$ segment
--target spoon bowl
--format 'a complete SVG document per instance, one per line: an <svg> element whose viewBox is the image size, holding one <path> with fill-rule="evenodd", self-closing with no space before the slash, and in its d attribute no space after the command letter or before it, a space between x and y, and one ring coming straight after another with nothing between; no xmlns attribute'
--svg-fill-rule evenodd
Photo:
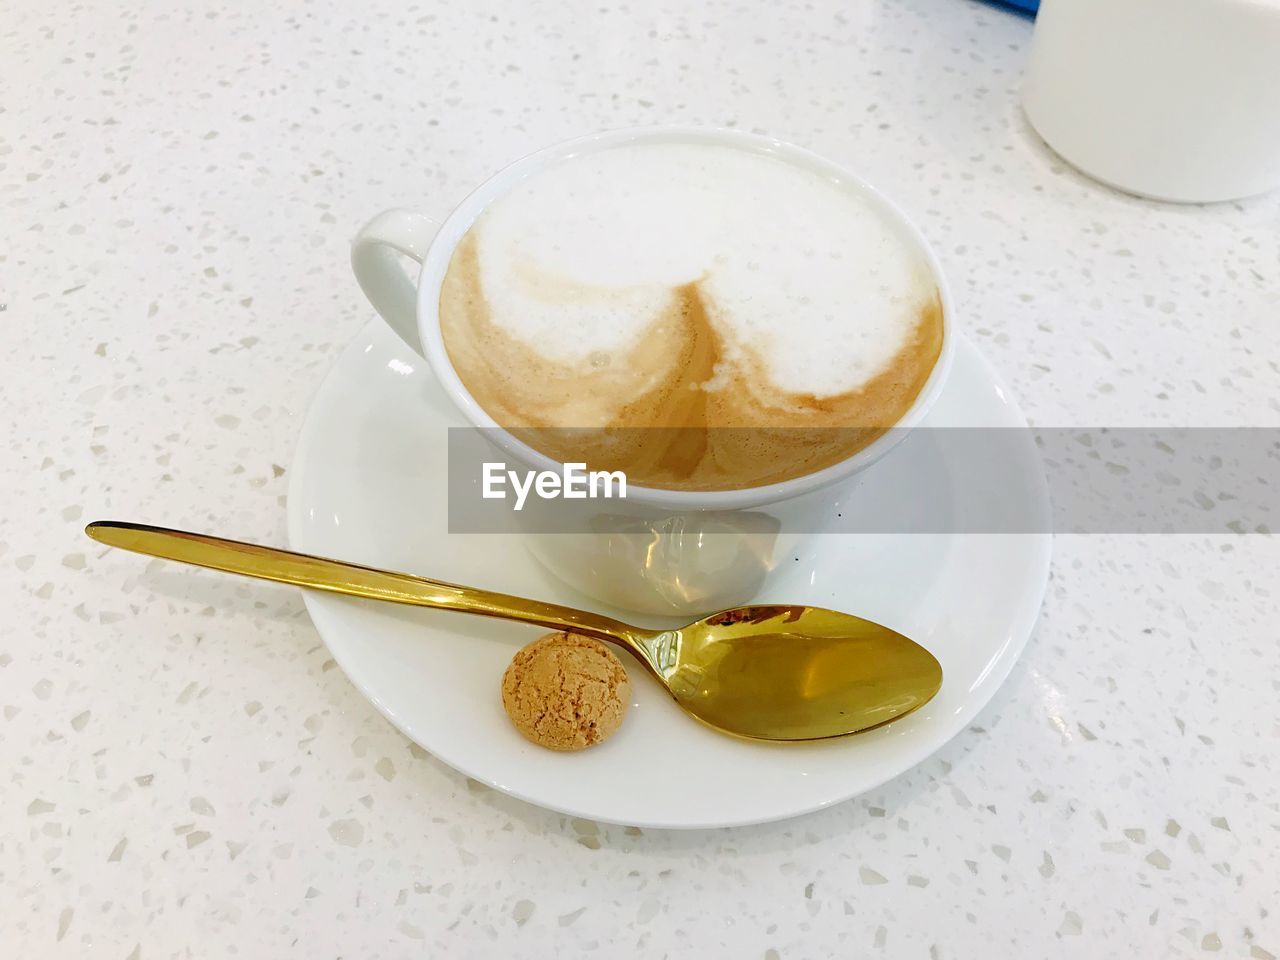
<svg viewBox="0 0 1280 960"><path fill-rule="evenodd" d="M795 605L745 606L719 612L675 630L649 630L573 608L240 541L134 523L101 521L86 526L88 536L107 545L218 570L340 594L512 620L579 634L621 645L638 658L689 714L720 731L754 739L788 741L820 739L859 732L892 721L929 701L940 688L943 670L931 653L902 634L863 618L815 607Z"/></svg>
<svg viewBox="0 0 1280 960"><path fill-rule="evenodd" d="M693 716L719 730L751 738L778 740L810 740L845 735L879 726L922 706L939 690L943 674L939 663L929 651L893 630L862 618L822 608L794 605L761 605L726 610L664 635L653 643L657 668L676 702Z"/></svg>

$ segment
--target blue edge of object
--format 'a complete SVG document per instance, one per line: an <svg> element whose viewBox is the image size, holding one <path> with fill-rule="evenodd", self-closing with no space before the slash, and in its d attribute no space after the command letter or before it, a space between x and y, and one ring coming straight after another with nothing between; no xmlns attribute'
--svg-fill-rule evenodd
<svg viewBox="0 0 1280 960"><path fill-rule="evenodd" d="M985 0L991 5L1005 9L1013 13L1028 16L1034 16L1040 4L1040 0Z"/></svg>

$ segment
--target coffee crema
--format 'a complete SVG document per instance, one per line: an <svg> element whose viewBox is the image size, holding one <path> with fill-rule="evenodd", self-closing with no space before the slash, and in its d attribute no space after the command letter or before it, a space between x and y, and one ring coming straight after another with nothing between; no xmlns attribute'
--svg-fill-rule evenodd
<svg viewBox="0 0 1280 960"><path fill-rule="evenodd" d="M530 176L486 208L456 248L442 285L439 312L444 343L455 371L476 402L500 425L551 459L626 472L630 483L676 490L740 489L793 479L837 463L862 449L902 418L923 388L940 356L943 337L942 307L932 274L913 242L860 189L774 156L731 147L674 142L625 145L576 156Z"/></svg>

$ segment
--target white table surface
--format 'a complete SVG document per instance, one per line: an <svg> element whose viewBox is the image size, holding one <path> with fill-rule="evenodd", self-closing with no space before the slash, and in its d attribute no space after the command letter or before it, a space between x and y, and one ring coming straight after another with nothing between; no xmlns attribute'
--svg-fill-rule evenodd
<svg viewBox="0 0 1280 960"><path fill-rule="evenodd" d="M1280 656L1275 537L1060 536L1044 611L1024 657L980 721L919 768L870 795L788 823L693 833L642 832L565 819L468 783L396 733L333 667L294 591L167 567L92 546L79 531L93 517L147 519L280 542L293 440L309 400L339 350L371 314L347 270L349 237L376 210L401 203L440 215L478 179L532 148L595 129L663 121L735 125L793 140L857 168L914 212L950 272L964 325L1040 425L1280 425L1280 196L1209 207L1160 207L1100 188L1062 165L1030 133L1015 99L1031 23L963 0L792 3L360 2L49 4L12 0L0 20L0 695L0 955L18 957L334 957L619 955L773 957L1273 956L1280 954Z"/></svg>

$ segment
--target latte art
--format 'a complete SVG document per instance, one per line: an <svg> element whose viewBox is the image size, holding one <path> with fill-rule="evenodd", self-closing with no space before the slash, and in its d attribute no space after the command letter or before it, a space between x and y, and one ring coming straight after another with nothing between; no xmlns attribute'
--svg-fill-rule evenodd
<svg viewBox="0 0 1280 960"><path fill-rule="evenodd" d="M531 176L487 208L456 248L442 287L439 313L446 351L464 386L493 419L536 449L559 461L585 461L594 469L624 469L631 483L675 489L736 489L786 480L838 462L865 446L904 416L925 384L942 350L942 311L932 273L911 240L861 190L768 155L733 148L670 142L617 147L575 157Z"/></svg>

